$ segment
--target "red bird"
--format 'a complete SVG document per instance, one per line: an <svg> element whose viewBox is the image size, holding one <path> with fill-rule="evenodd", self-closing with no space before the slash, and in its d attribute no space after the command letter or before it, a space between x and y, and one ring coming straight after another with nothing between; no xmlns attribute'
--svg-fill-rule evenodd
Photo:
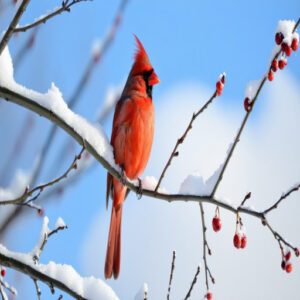
<svg viewBox="0 0 300 300"><path fill-rule="evenodd" d="M141 174L145 168L149 158L152 145L154 129L154 108L152 100L152 89L155 84L159 83L159 79L154 71L147 54L140 40L135 36L137 47L133 65L130 72L122 94L116 106L113 122L111 141L114 151L114 157L116 162L121 168L125 175L130 179L137 179ZM105 278L111 278L114 274L114 278L118 277L120 270L121 242L121 233L122 211L123 203L126 196L127 188L117 179L108 174L107 179L106 202L107 207L110 194L113 200L105 266Z"/></svg>

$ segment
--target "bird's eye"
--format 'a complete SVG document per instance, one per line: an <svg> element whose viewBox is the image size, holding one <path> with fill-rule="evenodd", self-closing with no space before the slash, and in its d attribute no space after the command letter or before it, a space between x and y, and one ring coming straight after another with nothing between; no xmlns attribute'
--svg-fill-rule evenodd
<svg viewBox="0 0 300 300"><path fill-rule="evenodd" d="M143 76L145 80L148 80L149 76L150 77L154 70L153 69L153 68L149 70L143 72Z"/></svg>

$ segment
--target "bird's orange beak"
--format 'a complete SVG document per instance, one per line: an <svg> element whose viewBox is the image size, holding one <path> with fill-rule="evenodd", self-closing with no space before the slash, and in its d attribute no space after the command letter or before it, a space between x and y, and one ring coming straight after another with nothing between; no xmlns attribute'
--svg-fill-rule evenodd
<svg viewBox="0 0 300 300"><path fill-rule="evenodd" d="M148 79L148 81L150 86L154 86L154 85L159 83L160 81L156 73L155 74L154 70Z"/></svg>

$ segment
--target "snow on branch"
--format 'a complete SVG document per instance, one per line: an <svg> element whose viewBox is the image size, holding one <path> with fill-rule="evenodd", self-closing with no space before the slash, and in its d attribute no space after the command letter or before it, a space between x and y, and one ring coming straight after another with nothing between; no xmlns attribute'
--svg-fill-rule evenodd
<svg viewBox="0 0 300 300"><path fill-rule="evenodd" d="M54 83L46 94L42 94L28 89L20 85L14 81L12 61L7 47L0 57L0 97L10 102L15 103L28 109L46 118L64 130L88 151L107 171L117 178L123 181L128 188L137 193L141 191L137 181L132 181L126 178L121 174L120 169L115 163L111 146L103 130L98 126L89 122L69 109L67 105L64 101L61 93ZM164 193L160 191L154 192L156 185L149 189L142 189L142 194L154 198L169 201L186 201L205 202L217 205L234 213L237 213L237 208L225 202L219 200L209 195L171 194ZM243 207L239 208L239 212L245 213L262 219L262 213L251 209Z"/></svg>
<svg viewBox="0 0 300 300"><path fill-rule="evenodd" d="M49 231L48 223L50 222L46 216L43 222L39 240L33 251L29 253L20 253L11 251L2 245L0 243L0 259L1 265L15 270L27 275L34 280L37 289L37 293L41 293L36 282L41 281L48 285L53 294L56 288L60 289L76 299L82 300L87 299L91 300L102 299L112 300L118 298L112 289L102 281L93 277L82 277L69 265L58 264L52 261L47 264L40 264L39 259L40 255L44 248L49 237L61 230L65 229L66 226L60 217L56 223L55 229Z"/></svg>
<svg viewBox="0 0 300 300"><path fill-rule="evenodd" d="M38 18L33 22L30 24L23 26L18 27L13 30L14 33L19 32L24 32L32 28L45 23L50 19L64 12L70 12L70 8L75 4L82 2L90 1L92 0L72 0L74 1L67 0L63 0L61 6L55 9L51 12L45 15L43 15Z"/></svg>

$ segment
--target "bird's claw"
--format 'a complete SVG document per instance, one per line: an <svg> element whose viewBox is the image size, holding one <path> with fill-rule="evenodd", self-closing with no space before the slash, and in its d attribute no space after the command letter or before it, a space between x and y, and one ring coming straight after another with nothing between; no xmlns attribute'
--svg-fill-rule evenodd
<svg viewBox="0 0 300 300"><path fill-rule="evenodd" d="M125 172L123 166L121 169L121 176L120 181L124 186L126 182L126 177Z"/></svg>
<svg viewBox="0 0 300 300"><path fill-rule="evenodd" d="M142 182L140 178L138 178L138 183L139 183L137 191L137 196L139 201L142 197L143 193L142 194L143 191L142 186Z"/></svg>

